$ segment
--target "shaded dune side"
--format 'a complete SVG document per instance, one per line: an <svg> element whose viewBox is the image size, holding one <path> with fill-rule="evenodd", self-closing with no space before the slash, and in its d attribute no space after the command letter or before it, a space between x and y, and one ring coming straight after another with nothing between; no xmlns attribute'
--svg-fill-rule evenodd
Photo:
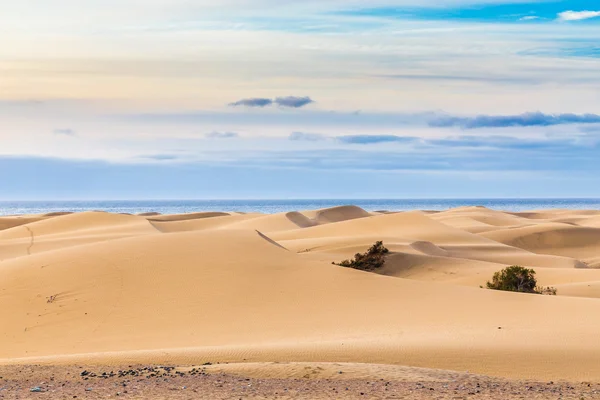
<svg viewBox="0 0 600 400"><path fill-rule="evenodd" d="M261 232L257 230L256 232L259 236L260 237L269 243L284 250L289 251L285 247L273 240Z"/></svg>
<svg viewBox="0 0 600 400"><path fill-rule="evenodd" d="M318 225L318 223L312 219L303 214L299 212L289 212L285 214L286 218L296 225L297 227L301 228L305 228L314 226Z"/></svg>
<svg viewBox="0 0 600 400"><path fill-rule="evenodd" d="M6 230L12 228L24 225L43 220L46 217L0 217L0 231Z"/></svg>
<svg viewBox="0 0 600 400"><path fill-rule="evenodd" d="M74 212L66 212L61 211L57 212L52 212L44 214L42 215L45 217L54 217L67 215L74 214Z"/></svg>
<svg viewBox="0 0 600 400"><path fill-rule="evenodd" d="M360 207L354 206L341 206L326 209L318 210L314 216L314 220L319 224L326 224L339 222L368 217L372 215Z"/></svg>
<svg viewBox="0 0 600 400"><path fill-rule="evenodd" d="M360 207L354 206L340 206L336 207L318 210L313 212L309 211L302 212L290 212L286 213L286 217L300 228L305 228L324 224L328 224L368 217L372 215Z"/></svg>

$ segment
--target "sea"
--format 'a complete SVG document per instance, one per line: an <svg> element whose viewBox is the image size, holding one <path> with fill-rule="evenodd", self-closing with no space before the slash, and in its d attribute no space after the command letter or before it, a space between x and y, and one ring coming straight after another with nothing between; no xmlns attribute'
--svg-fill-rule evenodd
<svg viewBox="0 0 600 400"><path fill-rule="evenodd" d="M600 199L585 199L306 199L254 200L125 200L121 201L113 200L107 201L97 200L75 201L0 201L0 215L43 214L53 212L69 212L100 211L135 214L153 212L164 214L175 214L210 211L257 213L271 214L291 211L320 209L346 205L356 205L368 211L443 210L468 206L482 206L492 209L506 211L516 211L550 209L573 209L600 210Z"/></svg>

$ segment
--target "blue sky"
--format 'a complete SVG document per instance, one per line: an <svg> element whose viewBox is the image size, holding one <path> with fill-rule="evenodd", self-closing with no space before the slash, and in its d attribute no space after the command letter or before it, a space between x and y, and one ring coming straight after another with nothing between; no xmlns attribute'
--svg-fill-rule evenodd
<svg viewBox="0 0 600 400"><path fill-rule="evenodd" d="M528 0L512 2L468 2L458 7L454 4L441 4L437 7L427 6L396 6L392 5L376 7L357 7L339 12L341 15L364 16L406 20L418 19L423 20L463 20L483 22L497 22L514 23L515 21L532 23L549 22L561 23L569 20L586 21L590 23L597 23L592 17L588 18L581 11L597 11L598 3L594 0L567 0L537 1Z"/></svg>
<svg viewBox="0 0 600 400"><path fill-rule="evenodd" d="M500 0L304 0L224 0L220 1L148 0L41 0L35 3L0 0L0 122L0 199L36 199L416 197L600 197L600 3L589 0L536 1Z"/></svg>

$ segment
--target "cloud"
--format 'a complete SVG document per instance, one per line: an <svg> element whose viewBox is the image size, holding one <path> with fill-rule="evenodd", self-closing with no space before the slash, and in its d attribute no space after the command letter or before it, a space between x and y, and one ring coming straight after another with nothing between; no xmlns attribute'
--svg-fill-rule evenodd
<svg viewBox="0 0 600 400"><path fill-rule="evenodd" d="M294 141L321 141L327 139L326 135L311 133L298 132L294 132L289 135L289 140Z"/></svg>
<svg viewBox="0 0 600 400"><path fill-rule="evenodd" d="M572 139L559 139L555 140L541 139L520 139L515 137L505 136L485 136L463 135L465 136L450 137L438 139L431 139L424 141L427 145L450 148L484 148L510 150L560 150L577 145Z"/></svg>
<svg viewBox="0 0 600 400"><path fill-rule="evenodd" d="M263 108L268 106L277 105L281 107L290 108L301 108L307 105L316 102L307 96L302 97L294 96L287 96L285 97L278 97L274 99L262 98L249 98L240 100L229 104L230 106L235 107L241 106L250 107Z"/></svg>
<svg viewBox="0 0 600 400"><path fill-rule="evenodd" d="M275 99L275 103L281 107L300 108L315 102L308 96L304 97L288 96L286 97L279 97Z"/></svg>
<svg viewBox="0 0 600 400"><path fill-rule="evenodd" d="M205 135L206 138L213 139L225 139L238 138L239 134L235 132L220 132L214 131Z"/></svg>
<svg viewBox="0 0 600 400"><path fill-rule="evenodd" d="M600 17L600 11L587 11L589 10L581 11L575 11L569 10L571 11L565 11L558 14L558 19L562 21L576 21L583 20Z"/></svg>
<svg viewBox="0 0 600 400"><path fill-rule="evenodd" d="M418 142L421 138L407 136L385 135L349 135L345 136L342 136L335 138L339 141L346 144L368 144L387 143L392 142L409 143L413 143Z"/></svg>
<svg viewBox="0 0 600 400"><path fill-rule="evenodd" d="M170 161L179 160L180 156L169 154L154 154L150 155L143 155L136 158L158 161Z"/></svg>
<svg viewBox="0 0 600 400"><path fill-rule="evenodd" d="M439 116L429 120L428 123L430 127L459 127L464 129L517 127L548 126L566 124L581 124L600 123L600 115L594 114L546 114L539 112L531 112L518 115L495 116L489 115L480 115L472 117Z"/></svg>
<svg viewBox="0 0 600 400"><path fill-rule="evenodd" d="M78 135L77 134L74 130L70 129L56 129L52 132L56 135L69 136L73 137Z"/></svg>
<svg viewBox="0 0 600 400"><path fill-rule="evenodd" d="M539 18L541 17L535 16L529 15L531 16L525 16L519 19L519 21L529 21L541 19Z"/></svg>
<svg viewBox="0 0 600 400"><path fill-rule="evenodd" d="M261 108L272 105L273 104L273 100L265 98L246 98L248 99L244 99L228 104L231 106L236 107L240 106L251 107L257 107Z"/></svg>
<svg viewBox="0 0 600 400"><path fill-rule="evenodd" d="M463 115L446 113L442 111L404 112L400 110L393 112L362 112L358 114L351 112L335 112L323 110L305 110L301 112L277 112L262 109L252 112L241 113L233 111L225 112L200 111L185 113L156 113L115 115L116 119L132 123L206 126L210 129L225 129L242 126L247 132L246 136L250 136L266 129L284 129L288 132L301 131L335 131L342 134L364 133L380 134L397 133L399 128L406 129L413 127L448 128L475 129L480 128L543 127L558 125L583 125L600 124L600 114L572 114L568 113L550 114L539 112L528 112L512 115Z"/></svg>

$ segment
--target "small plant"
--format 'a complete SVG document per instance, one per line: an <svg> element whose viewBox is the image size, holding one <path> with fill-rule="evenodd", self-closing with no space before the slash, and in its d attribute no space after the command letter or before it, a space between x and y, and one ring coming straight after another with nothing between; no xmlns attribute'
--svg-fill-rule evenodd
<svg viewBox="0 0 600 400"><path fill-rule="evenodd" d="M539 286L535 288L536 292L537 293L545 295L553 295L553 296L557 295L557 289L553 287L545 287Z"/></svg>
<svg viewBox="0 0 600 400"><path fill-rule="evenodd" d="M529 269L519 266L511 266L495 273L491 282L487 282L487 289L506 291L550 295L557 295L557 289L552 287L542 287L537 285L537 281L535 277L536 273L533 269Z"/></svg>
<svg viewBox="0 0 600 400"><path fill-rule="evenodd" d="M332 263L347 268L351 268L364 271L373 271L383 267L385 260L384 256L390 251L386 248L385 248L382 241L378 241L365 253L357 253L353 260L346 260L339 263Z"/></svg>

